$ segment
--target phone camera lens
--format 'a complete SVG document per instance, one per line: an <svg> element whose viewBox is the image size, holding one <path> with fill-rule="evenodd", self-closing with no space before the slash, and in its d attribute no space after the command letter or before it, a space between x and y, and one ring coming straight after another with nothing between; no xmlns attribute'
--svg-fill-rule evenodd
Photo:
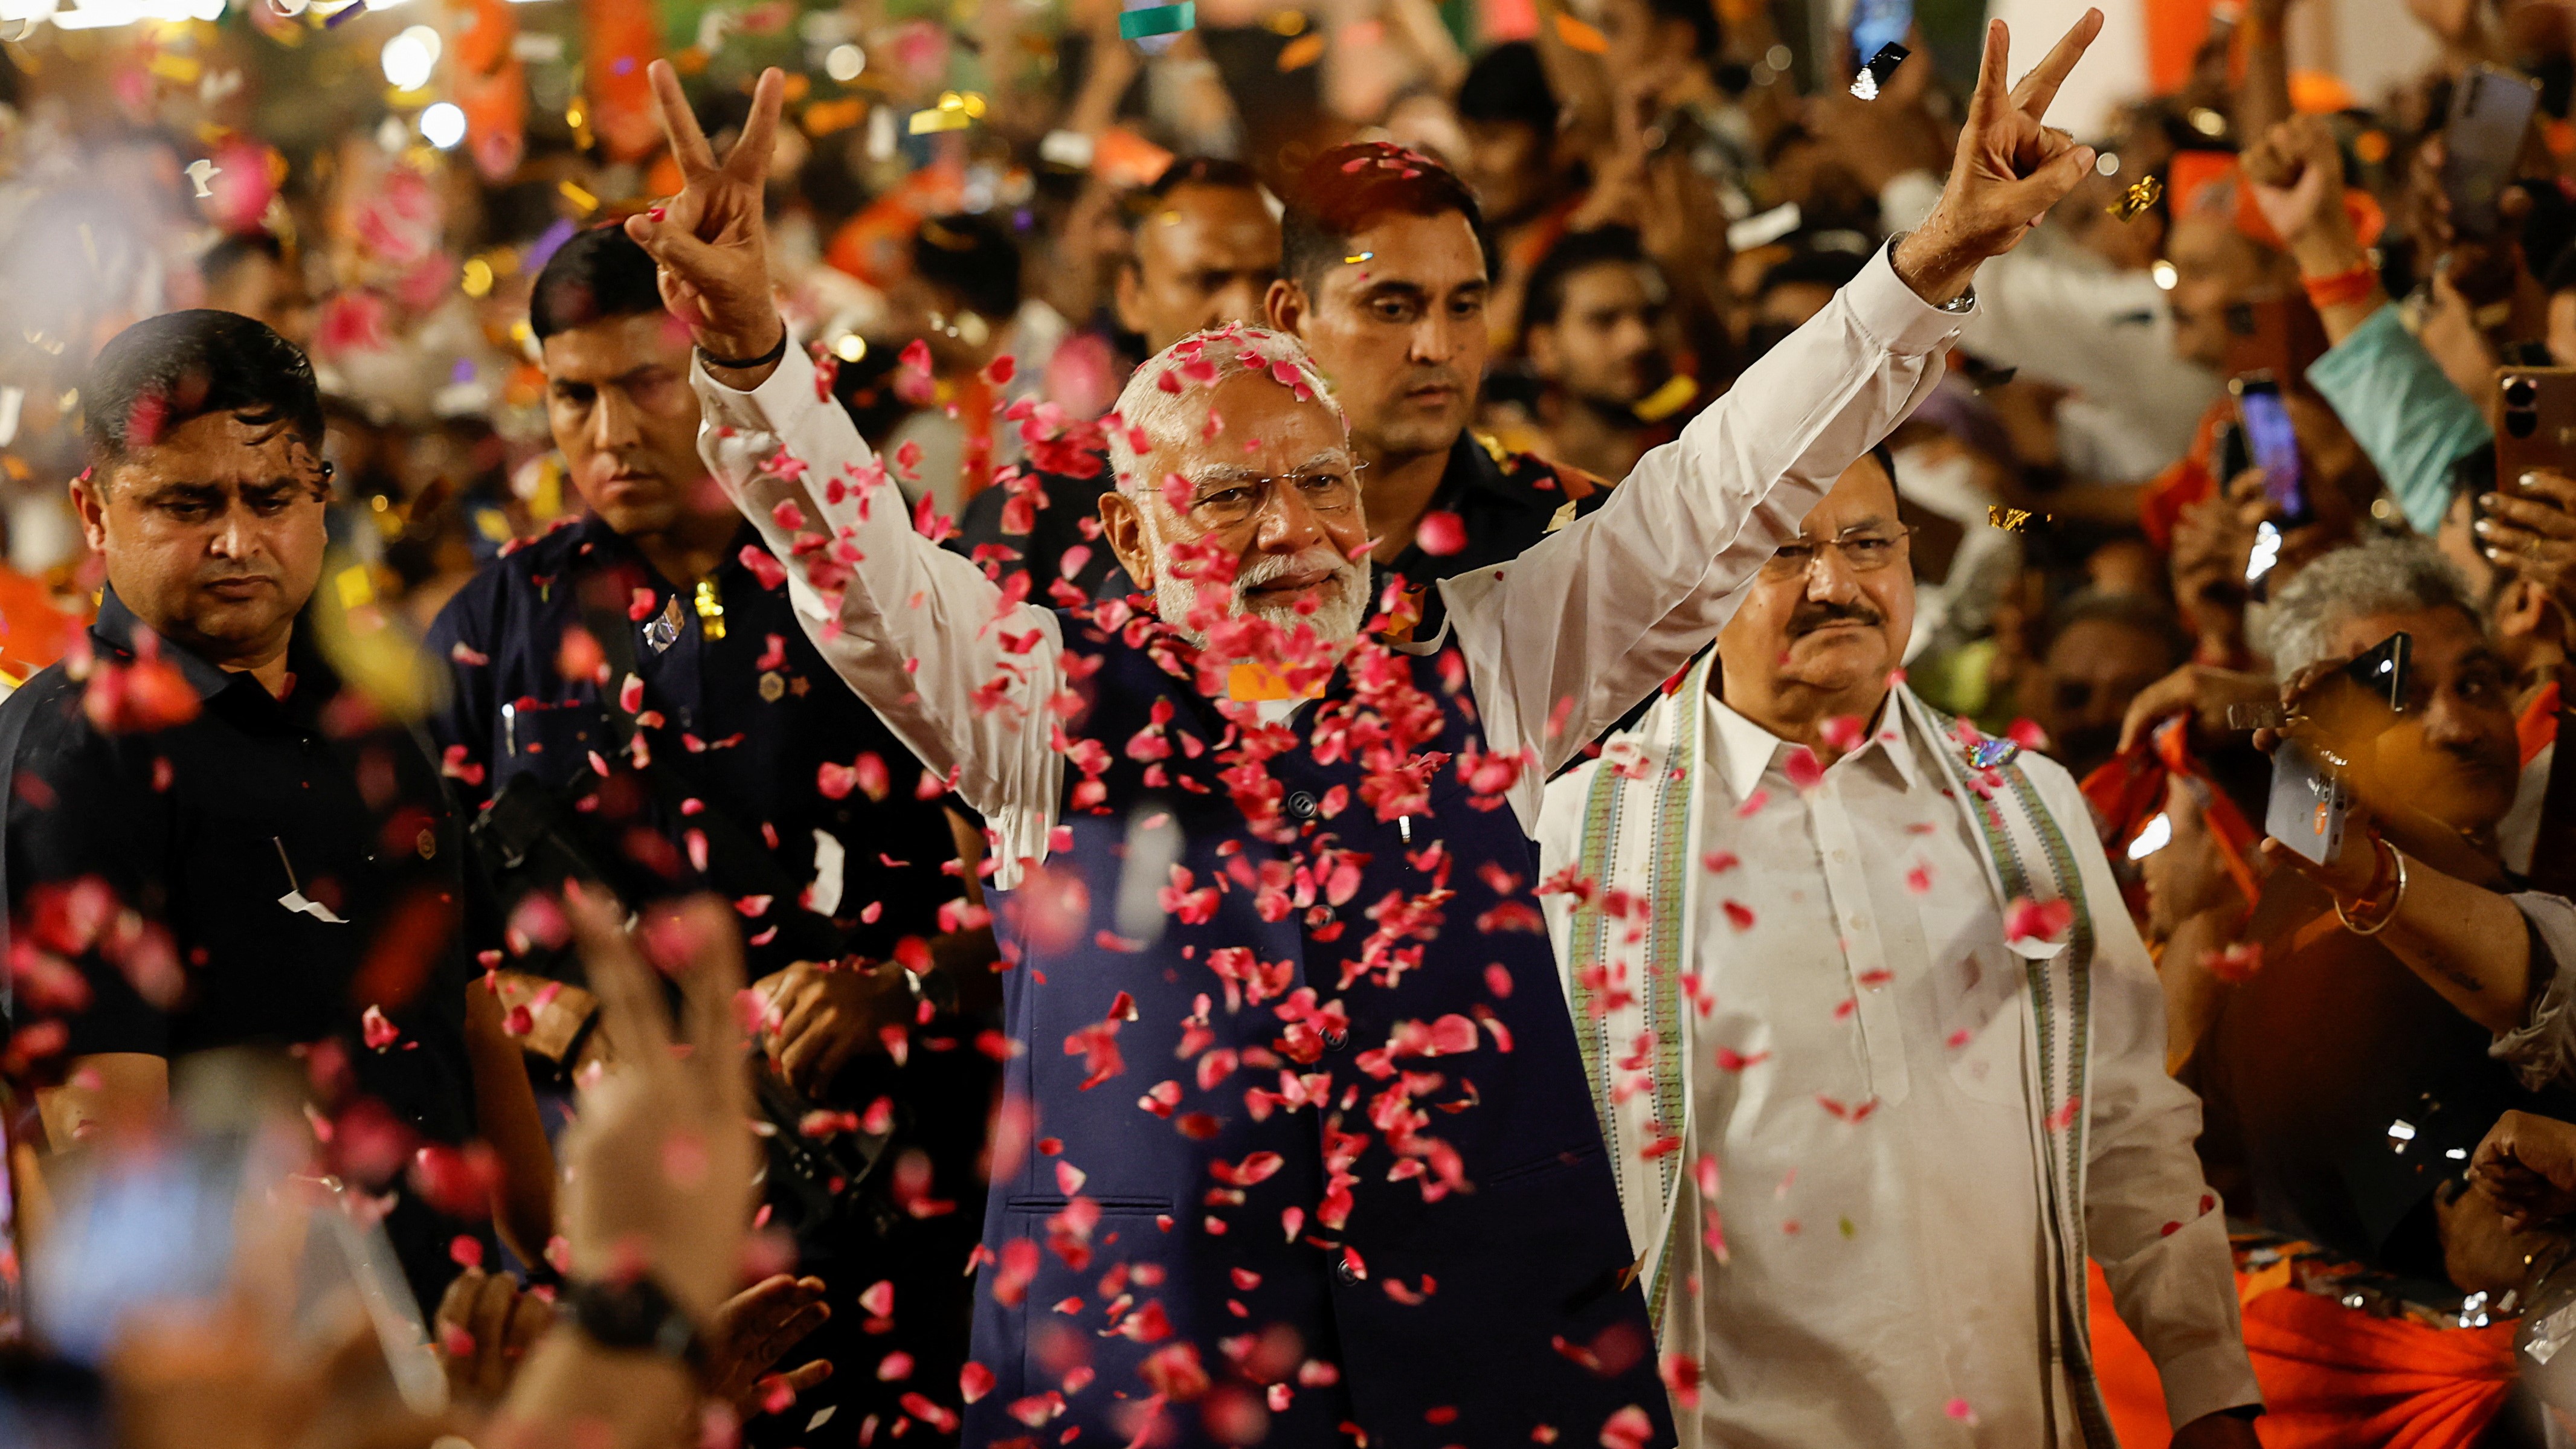
<svg viewBox="0 0 2576 1449"><path fill-rule="evenodd" d="M2508 406L2516 408L2532 408L2536 401L2536 386L2530 379L2517 377L2508 380L2503 387L2504 397Z"/></svg>
<svg viewBox="0 0 2576 1449"><path fill-rule="evenodd" d="M2508 410L2505 415L2505 427L2508 434L2517 439L2531 438L2537 430L2537 413L2526 410Z"/></svg>

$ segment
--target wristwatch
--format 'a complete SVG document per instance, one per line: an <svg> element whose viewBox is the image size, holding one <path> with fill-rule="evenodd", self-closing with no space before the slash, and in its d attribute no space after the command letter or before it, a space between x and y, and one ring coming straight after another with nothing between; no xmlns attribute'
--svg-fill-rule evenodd
<svg viewBox="0 0 2576 1449"><path fill-rule="evenodd" d="M612 1350L648 1352L683 1363L695 1371L705 1365L705 1347L687 1314L650 1275L639 1275L622 1283L587 1281L574 1284L558 1299L574 1326L600 1346Z"/></svg>
<svg viewBox="0 0 2576 1449"><path fill-rule="evenodd" d="M1972 312L1977 304L1973 283L1956 297L1944 302L1927 304L1944 313L1955 315L1965 315ZM1910 230L1892 233L1885 243L1885 248L1892 266L1895 252L1910 234Z"/></svg>

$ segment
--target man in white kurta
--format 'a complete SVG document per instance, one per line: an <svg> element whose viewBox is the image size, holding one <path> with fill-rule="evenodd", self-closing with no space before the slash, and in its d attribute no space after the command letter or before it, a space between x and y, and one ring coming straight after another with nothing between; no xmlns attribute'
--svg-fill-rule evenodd
<svg viewBox="0 0 2576 1449"><path fill-rule="evenodd" d="M1664 1351L1695 1366L1699 1384L1675 1393L1683 1443L1716 1446L2080 1445L2103 1437L2081 1332L2082 1249L2104 1263L2120 1310L2159 1365L2179 1445L2253 1443L2245 1415L2260 1400L2241 1342L2223 1220L2197 1169L2198 1102L2163 1073L2164 1017L2155 979L2071 778L2054 763L1959 730L1890 680L1911 620L1912 570L1882 461L1856 462L1752 587L1716 648L1592 760L1550 786L1540 828L1550 919ZM2066 942L2089 926L2089 1019L2070 1034L2090 1071L2058 1100L2040 1089L2032 959L2066 970ZM2016 767L2078 880L2005 892L1976 813ZM2081 1211L2057 1212L2040 1152L2064 1146L2082 1113ZM2023 892L2093 905L2081 924L2013 901Z"/></svg>

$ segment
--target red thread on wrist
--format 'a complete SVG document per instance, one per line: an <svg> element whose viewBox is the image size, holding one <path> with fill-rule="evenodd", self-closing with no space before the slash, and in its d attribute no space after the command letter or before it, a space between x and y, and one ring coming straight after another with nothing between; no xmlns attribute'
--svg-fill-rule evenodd
<svg viewBox="0 0 2576 1449"><path fill-rule="evenodd" d="M2365 263L2343 272L2325 277L2303 279L2303 287L2312 305L2321 312L2336 307L2355 304L2369 297L2381 283L2375 269Z"/></svg>

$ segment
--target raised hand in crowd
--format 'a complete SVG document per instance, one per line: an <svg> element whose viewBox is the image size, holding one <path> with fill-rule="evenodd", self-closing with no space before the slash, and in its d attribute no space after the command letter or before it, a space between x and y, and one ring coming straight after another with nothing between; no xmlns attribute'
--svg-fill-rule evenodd
<svg viewBox="0 0 2576 1449"><path fill-rule="evenodd" d="M2095 161L2094 149L2043 123L2050 103L2103 25L2101 12L2089 9L2036 67L2007 93L2005 77L2010 65L2009 31L2000 19L1988 23L1978 79L1940 201L1921 227L1905 237L1892 258L1897 274L1925 300L1943 304L1964 293L1979 263L2014 248L2083 177Z"/></svg>
<svg viewBox="0 0 2576 1449"><path fill-rule="evenodd" d="M783 338L784 324L775 305L763 196L785 88L784 75L774 67L762 73L754 93L750 115L729 154L719 162L687 101L671 64L657 59L649 68L656 111L685 184L679 194L625 223L626 232L655 259L666 306L690 324L694 342L710 360L764 359ZM746 370L744 382L756 382L768 369Z"/></svg>
<svg viewBox="0 0 2576 1449"><path fill-rule="evenodd" d="M2346 275L2368 275L2367 286L2318 309L2330 341L2340 342L2388 300L2344 203L2344 165L2331 126L2323 116L2299 115L2275 124L2245 152L2242 163L2260 214L2284 241L2304 280L2315 284Z"/></svg>
<svg viewBox="0 0 2576 1449"><path fill-rule="evenodd" d="M2515 480L2500 480L2497 490L2477 500L2482 515L2475 525L2477 547L2490 561L2543 588L2558 611L2556 630L2563 641L2570 621L2576 621L2576 478L2555 470L2534 470Z"/></svg>
<svg viewBox="0 0 2576 1449"><path fill-rule="evenodd" d="M744 1059L743 970L738 929L729 906L710 896L655 910L631 938L609 903L592 895L567 895L565 910L608 1029L619 1043L618 1061L582 1088L579 1116L564 1143L567 1183L563 1206L569 1277L578 1285L649 1283L668 1299L702 1345L714 1342L719 1310L742 1275L757 1157L747 1125L752 1091ZM582 1333L558 1332L538 1343L509 1393L496 1444L554 1443L567 1430L605 1435L616 1446L660 1442L697 1401L696 1385L679 1357L601 1351ZM663 1002L655 967L679 980L685 1006L678 1036Z"/></svg>

